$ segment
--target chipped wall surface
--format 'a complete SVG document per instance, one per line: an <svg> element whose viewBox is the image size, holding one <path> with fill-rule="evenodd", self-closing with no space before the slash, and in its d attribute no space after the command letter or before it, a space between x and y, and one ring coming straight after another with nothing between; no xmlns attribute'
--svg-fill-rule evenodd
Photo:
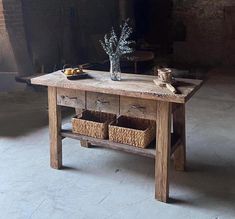
<svg viewBox="0 0 235 219"><path fill-rule="evenodd" d="M174 61L194 64L209 65L235 65L235 39L234 35L235 25L235 0L174 0L174 16L176 20L180 21L184 24L186 31L185 41L183 40L174 43Z"/></svg>

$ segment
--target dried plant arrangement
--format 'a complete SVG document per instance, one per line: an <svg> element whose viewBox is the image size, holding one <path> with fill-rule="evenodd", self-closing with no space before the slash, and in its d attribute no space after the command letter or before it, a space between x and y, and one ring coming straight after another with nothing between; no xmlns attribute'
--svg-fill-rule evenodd
<svg viewBox="0 0 235 219"><path fill-rule="evenodd" d="M135 42L131 40L129 40L131 34L132 34L133 30L129 25L129 19L128 19L124 21L124 22L120 27L120 36L117 35L113 27L112 28L110 33L109 34L105 34L104 39L104 41L100 40L100 42L104 50L109 57L110 61L110 69L111 79L117 81L121 80L121 76L120 61L121 56L132 53L135 50L131 47Z"/></svg>

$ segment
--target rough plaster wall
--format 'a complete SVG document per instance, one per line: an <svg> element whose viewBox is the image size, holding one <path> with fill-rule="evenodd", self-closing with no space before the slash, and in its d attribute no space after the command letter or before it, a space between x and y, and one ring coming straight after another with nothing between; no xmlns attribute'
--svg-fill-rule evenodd
<svg viewBox="0 0 235 219"><path fill-rule="evenodd" d="M6 30L1 30L0 33L0 72L16 72L17 70L17 66L13 51L9 40L9 36Z"/></svg>
<svg viewBox="0 0 235 219"><path fill-rule="evenodd" d="M174 57L175 61L193 64L212 65L223 65L227 64L231 65L235 65L235 42L228 32L228 28L235 25L235 21L228 16L227 10L230 10L235 4L235 0L174 0L174 17L183 22L186 28L186 40L183 42L176 42L174 45Z"/></svg>
<svg viewBox="0 0 235 219"><path fill-rule="evenodd" d="M117 1L113 1L105 0L101 1L97 0L49 0L45 1L39 0L23 0L23 8L27 37L30 49L32 54L34 66L36 71L40 71L42 65L44 65L46 71L52 71L55 65L59 68L62 63L80 64L89 61L102 60L104 56L99 45L97 43L110 28L118 19L117 12L118 14Z"/></svg>

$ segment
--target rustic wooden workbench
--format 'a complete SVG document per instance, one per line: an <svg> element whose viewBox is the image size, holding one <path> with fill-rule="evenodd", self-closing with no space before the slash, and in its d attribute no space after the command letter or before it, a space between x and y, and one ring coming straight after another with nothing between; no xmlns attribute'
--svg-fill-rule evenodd
<svg viewBox="0 0 235 219"><path fill-rule="evenodd" d="M184 79L176 79L180 82L178 88L181 94L173 94L165 88L158 87L153 83L154 76L127 74L122 74L123 81L111 81L109 72L94 71L86 70L93 78L73 81L69 81L61 71L59 71L31 79L32 84L48 86L49 123L50 135L50 163L52 168L59 169L62 167L62 139L66 137L80 140L83 146L97 145L102 147L114 149L149 157L155 159L155 198L160 201L167 202L169 195L169 178L168 180L170 156L173 155L174 159L175 170L184 171L186 158L185 139L185 104L201 86L202 81L198 80ZM156 140L156 148L152 147L144 149L112 142L79 135L72 133L71 129L61 127L61 113L60 106L72 107L78 109L87 109L113 113L156 120L157 127ZM173 115L173 133L171 133L172 121L172 113Z"/></svg>

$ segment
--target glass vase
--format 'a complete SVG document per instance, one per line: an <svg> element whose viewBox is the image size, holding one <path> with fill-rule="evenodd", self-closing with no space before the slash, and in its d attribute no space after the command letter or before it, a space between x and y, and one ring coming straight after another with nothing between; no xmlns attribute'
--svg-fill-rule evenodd
<svg viewBox="0 0 235 219"><path fill-rule="evenodd" d="M118 56L113 56L115 57L110 57L110 74L111 80L116 81L120 81L121 79L121 74L120 61L120 57Z"/></svg>

